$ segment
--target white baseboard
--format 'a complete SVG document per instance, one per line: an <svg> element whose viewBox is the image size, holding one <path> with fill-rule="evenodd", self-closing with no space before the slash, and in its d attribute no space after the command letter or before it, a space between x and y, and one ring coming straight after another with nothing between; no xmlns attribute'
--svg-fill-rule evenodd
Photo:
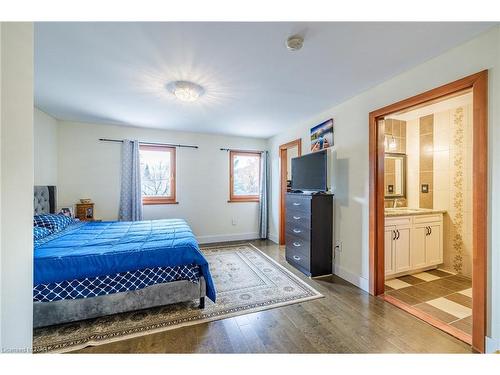
<svg viewBox="0 0 500 375"><path fill-rule="evenodd" d="M485 352L488 353L492 353L499 352L500 350L500 340L486 336L486 345Z"/></svg>
<svg viewBox="0 0 500 375"><path fill-rule="evenodd" d="M368 279L364 278L349 271L335 264L334 267L334 274L351 283L361 289L367 292L369 292L369 283Z"/></svg>
<svg viewBox="0 0 500 375"><path fill-rule="evenodd" d="M279 244L279 240L277 234L272 234L270 233L268 237L268 239L276 244Z"/></svg>
<svg viewBox="0 0 500 375"><path fill-rule="evenodd" d="M200 244L206 244L218 242L240 241L247 240L252 240L261 238L257 231L253 233L230 234L224 235L216 235L198 236L197 239Z"/></svg>

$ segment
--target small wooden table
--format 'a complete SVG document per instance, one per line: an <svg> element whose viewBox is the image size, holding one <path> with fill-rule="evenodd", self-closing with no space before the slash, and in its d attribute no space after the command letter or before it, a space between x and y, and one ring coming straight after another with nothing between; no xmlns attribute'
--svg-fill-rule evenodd
<svg viewBox="0 0 500 375"><path fill-rule="evenodd" d="M76 217L82 221L94 221L94 203L77 203L76 206Z"/></svg>

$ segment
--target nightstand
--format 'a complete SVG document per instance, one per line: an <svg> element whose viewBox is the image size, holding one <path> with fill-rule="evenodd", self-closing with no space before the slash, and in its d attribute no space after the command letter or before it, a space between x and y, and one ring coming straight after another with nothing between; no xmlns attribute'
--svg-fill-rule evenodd
<svg viewBox="0 0 500 375"><path fill-rule="evenodd" d="M94 218L94 203L77 203L76 206L76 212L75 216L82 221L96 221Z"/></svg>

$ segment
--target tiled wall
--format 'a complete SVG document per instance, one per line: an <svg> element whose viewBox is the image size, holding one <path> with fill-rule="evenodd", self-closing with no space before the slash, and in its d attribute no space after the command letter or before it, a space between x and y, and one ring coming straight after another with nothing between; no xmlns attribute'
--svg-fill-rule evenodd
<svg viewBox="0 0 500 375"><path fill-rule="evenodd" d="M406 153L406 122L404 121L392 119L385 119L385 152L392 153ZM385 181L384 186L390 184L395 185L395 170L394 165L386 162L384 170L384 175ZM407 207L407 200L402 198L398 198L398 207ZM394 203L394 199L385 199L385 207L393 207ZM394 147L390 147L391 143L396 145Z"/></svg>
<svg viewBox="0 0 500 375"><path fill-rule="evenodd" d="M420 207L420 191L419 187L420 181L420 134L419 119L417 118L407 121L407 172L407 195L408 207L416 208Z"/></svg>
<svg viewBox="0 0 500 375"><path fill-rule="evenodd" d="M433 172L434 146L434 114L419 118L419 143L420 147L419 160L419 207L433 209ZM427 191L422 190L425 184L427 187Z"/></svg>
<svg viewBox="0 0 500 375"><path fill-rule="evenodd" d="M407 207L433 208L445 210L443 239L444 243L444 268L451 271L460 273L466 276L471 276L472 258L472 106L468 104L460 107L407 121L405 125L407 164ZM422 184L429 184L429 193L422 193ZM392 207L392 200L386 200L386 207Z"/></svg>
<svg viewBox="0 0 500 375"><path fill-rule="evenodd" d="M472 255L472 105L466 105L446 112L435 113L434 118L435 139L434 146L434 190L433 205L435 209L442 209L448 211L444 216L444 268L471 277Z"/></svg>
<svg viewBox="0 0 500 375"><path fill-rule="evenodd" d="M472 106L469 104L450 110L433 114L409 121L387 120L385 124L386 152L407 153L407 199L400 202L400 206L441 209L446 211L444 218L444 268L471 277L472 257ZM386 181L391 179L392 168L386 166ZM393 199L385 199L385 207L393 207ZM388 148L393 136L397 147ZM422 184L428 185L428 193L422 193Z"/></svg>

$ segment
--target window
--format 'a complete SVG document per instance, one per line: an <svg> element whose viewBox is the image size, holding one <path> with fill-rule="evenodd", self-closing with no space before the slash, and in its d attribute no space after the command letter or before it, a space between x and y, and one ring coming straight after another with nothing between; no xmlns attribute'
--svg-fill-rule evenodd
<svg viewBox="0 0 500 375"><path fill-rule="evenodd" d="M140 152L141 186L144 205L157 204L167 204L176 203L175 174L176 170L175 153L175 147L148 145L140 145Z"/></svg>
<svg viewBox="0 0 500 375"><path fill-rule="evenodd" d="M230 202L248 202L259 201L260 185L260 170L261 154L254 152L230 151Z"/></svg>

